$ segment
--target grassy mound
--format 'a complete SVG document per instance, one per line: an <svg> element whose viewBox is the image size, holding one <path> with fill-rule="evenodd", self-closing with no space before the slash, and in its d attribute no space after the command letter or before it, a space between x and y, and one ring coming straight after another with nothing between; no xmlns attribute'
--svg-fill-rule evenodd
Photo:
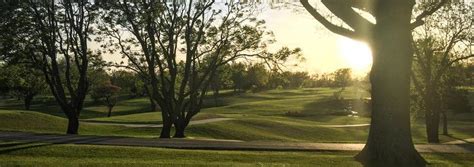
<svg viewBox="0 0 474 167"><path fill-rule="evenodd" d="M65 129L67 124L67 120L63 118L51 115L36 112L32 111L10 110L0 110L0 130L23 131L41 132L50 133L55 133L63 131L65 132Z"/></svg>
<svg viewBox="0 0 474 167"><path fill-rule="evenodd" d="M0 110L0 130L9 131L37 132L40 133L50 133L63 134L66 132L67 124L67 120L63 118L55 116L37 112L32 111L12 110ZM154 137L159 134L159 129L153 128L128 128L120 126L111 126L93 125L85 123L81 123L80 126L79 133L85 135L93 135L116 136L123 136L146 137Z"/></svg>

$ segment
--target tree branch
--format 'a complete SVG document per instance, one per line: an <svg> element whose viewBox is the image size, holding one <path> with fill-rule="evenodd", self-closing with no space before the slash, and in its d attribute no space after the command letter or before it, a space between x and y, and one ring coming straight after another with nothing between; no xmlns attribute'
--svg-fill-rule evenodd
<svg viewBox="0 0 474 167"><path fill-rule="evenodd" d="M332 32L343 36L358 40L364 40L365 38L353 31L340 26L338 26L334 24L329 21L324 17L313 7L309 4L308 0L300 0L301 3L306 10L319 22L325 27Z"/></svg>
<svg viewBox="0 0 474 167"><path fill-rule="evenodd" d="M411 29L413 29L424 24L424 18L429 16L431 15L439 9L445 4L446 4L448 0L441 0L441 2L437 4L437 5L430 9L424 11L416 17L414 22L412 23L411 24Z"/></svg>

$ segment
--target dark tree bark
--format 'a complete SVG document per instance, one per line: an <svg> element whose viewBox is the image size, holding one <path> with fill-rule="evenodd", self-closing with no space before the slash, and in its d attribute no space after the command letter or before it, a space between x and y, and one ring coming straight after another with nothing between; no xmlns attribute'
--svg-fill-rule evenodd
<svg viewBox="0 0 474 167"><path fill-rule="evenodd" d="M185 128L187 127L186 123L187 125L186 121L181 121L177 120L175 124L175 133L173 137L176 138L183 138L187 137L185 135Z"/></svg>
<svg viewBox="0 0 474 167"><path fill-rule="evenodd" d="M415 149L413 143L411 136L409 99L410 95L410 76L413 53L411 44L412 38L410 22L414 1L384 1L376 4L376 9L375 16L377 19L377 23L374 27L371 44L373 56L373 65L370 75L370 79L372 86L372 109L373 109L369 136L365 147L356 157L357 160L367 166L425 166L426 162Z"/></svg>
<svg viewBox="0 0 474 167"><path fill-rule="evenodd" d="M307 0L299 0L311 15L328 29L333 32L353 39L365 41L371 46L373 57L373 63L370 75L372 102L372 116L369 134L365 148L354 158L366 166L425 166L426 162L415 149L411 137L409 104L410 82L410 77L413 55L413 50L411 43L413 39L411 31L414 27L421 25L424 17L428 16L438 9L445 1L431 9L423 12L417 17L415 23L410 23L412 15L412 10L415 4L415 0L386 0L382 1L376 0L359 1L337 0L322 0L323 4L335 15L347 24L352 30L337 25L329 21L310 5ZM352 8L357 8L373 15L376 19L376 24L371 23L353 10Z"/></svg>
<svg viewBox="0 0 474 167"><path fill-rule="evenodd" d="M68 116L68 125L66 134L78 134L79 124L79 120L77 116L71 115L72 116Z"/></svg>
<svg viewBox="0 0 474 167"><path fill-rule="evenodd" d="M163 109L163 107L161 112L162 114L163 126L160 134L160 138L169 138L171 137L170 133L171 135L171 130L173 123L174 122L170 121L171 119L167 111L166 113Z"/></svg>

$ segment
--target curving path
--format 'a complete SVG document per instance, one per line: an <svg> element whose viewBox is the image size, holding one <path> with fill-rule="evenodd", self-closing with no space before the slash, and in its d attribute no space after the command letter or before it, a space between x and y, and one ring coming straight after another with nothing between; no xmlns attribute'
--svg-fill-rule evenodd
<svg viewBox="0 0 474 167"><path fill-rule="evenodd" d="M316 125L321 127L336 128L343 128L358 127L363 127L370 126L370 124L352 124L348 125Z"/></svg>
<svg viewBox="0 0 474 167"><path fill-rule="evenodd" d="M102 125L106 125L121 126L135 128L143 128L145 127L160 128L164 126L161 124L141 124L123 123L117 123L105 122L87 121L80 121L87 124ZM188 124L191 125L205 124L215 122L225 121L229 120L233 120L233 118L212 118L208 119L198 120L192 121Z"/></svg>
<svg viewBox="0 0 474 167"><path fill-rule="evenodd" d="M444 144L474 144L474 138L468 138L470 139L465 139L457 140L449 142L445 142Z"/></svg>
<svg viewBox="0 0 474 167"><path fill-rule="evenodd" d="M125 123L114 123L110 122L90 121L80 121L87 124L102 125L122 126L126 127L135 128L144 128L148 127L155 128L160 128L164 126L161 124L145 124ZM232 120L235 120L235 118L211 118L209 119L198 120L192 121L188 124L190 125L194 125L211 123L216 122ZM363 127L370 126L370 124L352 124L348 125L315 125L319 127L336 128L344 128L359 127Z"/></svg>
<svg viewBox="0 0 474 167"><path fill-rule="evenodd" d="M0 141L9 141L32 142L55 144L76 144L99 145L128 146L153 147L184 149L196 149L219 150L257 150L280 151L360 151L364 146L364 144L348 143L300 143L278 142L247 142L237 141L215 140L183 139L150 139L142 138L120 137L95 136L73 135L44 134L21 132L12 132L0 131ZM414 146L419 152L432 153L474 153L474 144L422 144Z"/></svg>

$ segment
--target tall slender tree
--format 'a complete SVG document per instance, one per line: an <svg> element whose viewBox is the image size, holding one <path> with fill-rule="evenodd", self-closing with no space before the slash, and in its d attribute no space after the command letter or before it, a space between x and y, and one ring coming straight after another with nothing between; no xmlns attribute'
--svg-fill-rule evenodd
<svg viewBox="0 0 474 167"><path fill-rule="evenodd" d="M77 134L79 127L79 118L88 89L89 83L87 76L87 72L89 65L89 59L91 54L88 45L92 31L92 23L95 17L94 11L95 7L93 3L89 1L83 1L63 0L59 1L45 0L28 0L23 2L23 9L31 20L31 37L30 35L31 43L28 43L29 49L28 57L42 72L54 98L68 119L67 134ZM60 63L64 63L64 68L60 67Z"/></svg>
<svg viewBox="0 0 474 167"><path fill-rule="evenodd" d="M421 102L417 108L421 108L424 112L425 118L427 137L429 143L439 143L439 135L440 115L443 116L444 133L447 134L447 116L442 104L446 91L442 90L448 88L449 83L444 82L449 74L450 69L454 64L470 58L474 56L471 52L472 48L472 39L474 38L472 30L474 23L471 6L462 2L454 2L444 6L431 17L426 20L424 25L417 29L414 33L416 39L413 44L415 52L412 80L415 86L416 94L420 96Z"/></svg>
<svg viewBox="0 0 474 167"><path fill-rule="evenodd" d="M321 1L331 12L348 26L340 26L330 21L319 12L306 0L299 0L304 8L320 23L334 33L357 40L365 41L371 47L373 56L373 63L370 75L372 103L372 119L368 139L364 148L355 158L366 166L425 166L426 162L415 149L411 137L409 109L410 75L413 56L412 41L412 29L423 24L423 19L439 9L446 1L442 1L433 5L425 11L421 12L412 23L413 10L416 0L367 0L363 1L349 0L325 0ZM361 15L360 11L370 14L375 18L375 22L370 21Z"/></svg>

